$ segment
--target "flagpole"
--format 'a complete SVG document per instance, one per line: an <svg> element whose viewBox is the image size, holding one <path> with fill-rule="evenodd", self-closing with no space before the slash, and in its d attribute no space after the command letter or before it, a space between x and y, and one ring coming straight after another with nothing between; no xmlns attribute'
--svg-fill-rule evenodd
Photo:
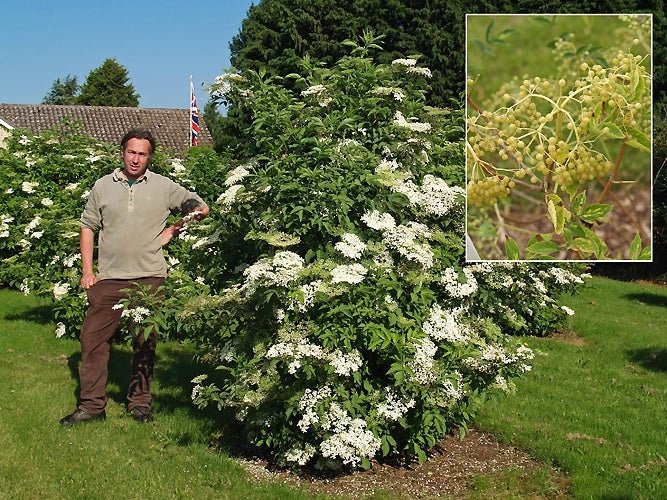
<svg viewBox="0 0 667 500"><path fill-rule="evenodd" d="M188 98L189 106L189 119L188 123L189 137L188 148L192 146L192 98L193 88L192 79L192 75L190 75L190 93Z"/></svg>

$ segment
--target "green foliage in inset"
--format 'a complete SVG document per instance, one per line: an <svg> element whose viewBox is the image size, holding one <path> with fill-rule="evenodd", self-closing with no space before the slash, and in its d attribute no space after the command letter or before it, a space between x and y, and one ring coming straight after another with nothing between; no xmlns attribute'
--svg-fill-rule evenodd
<svg viewBox="0 0 667 500"><path fill-rule="evenodd" d="M528 259L554 258L592 260L615 258L650 259L650 212L638 213L634 208L650 200L651 74L650 55L651 25L649 16L526 16L471 16L468 25L472 41L469 54L468 131L468 207L472 236L483 258L516 257L515 244L519 247L521 257ZM510 43L492 57L474 43L481 32L494 43L493 27L500 23ZM555 37L540 44L524 58L521 48L537 34ZM493 221L496 241L486 240L481 229L485 221ZM605 231L605 223L611 220L615 227L611 235ZM513 253L504 255L497 250L504 245ZM602 25L611 36L603 36Z"/></svg>

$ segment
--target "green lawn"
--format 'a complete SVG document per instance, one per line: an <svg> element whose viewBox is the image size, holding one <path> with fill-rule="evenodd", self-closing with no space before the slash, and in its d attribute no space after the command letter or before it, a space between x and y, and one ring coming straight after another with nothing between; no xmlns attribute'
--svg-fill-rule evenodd
<svg viewBox="0 0 667 500"><path fill-rule="evenodd" d="M546 339L526 338L524 342L542 353L535 361L533 371L517 383L517 393L481 411L480 425L502 439L522 446L536 458L558 466L570 477L573 495L580 498L667 498L667 288L633 284L594 277L591 287L579 296L566 298L566 304L577 312L569 321L569 334Z"/></svg>
<svg viewBox="0 0 667 500"><path fill-rule="evenodd" d="M62 428L57 421L75 408L80 344L76 341L55 339L48 301L9 290L0 290L0 447L0 498L304 498L308 495L281 484L256 484L226 451L212 451L211 436L227 425L215 412L201 413L190 402L191 378L203 369L194 364L191 349L172 342L159 345L154 386L156 425L137 424L125 412L123 404L131 354L126 346L115 346L110 367L108 420L71 428ZM667 289L594 278L591 287L578 296L567 298L566 304L577 312L569 321L569 334L543 339L525 337L525 342L540 352L532 371L517 382L518 392L480 409L476 425L526 450L534 457L565 472L571 480L570 492L574 498L667 498ZM515 491L544 491L543 485L511 485L518 480L510 474L490 480L477 479L471 498L523 497ZM528 479L538 483L539 474Z"/></svg>
<svg viewBox="0 0 667 500"><path fill-rule="evenodd" d="M154 388L156 425L138 423L126 414L123 404L129 375L130 351L126 346L115 346L110 365L109 402L106 423L97 422L65 429L58 420L76 408L77 380L74 373L80 360L78 341L54 339L54 325L48 318L48 302L12 291L0 290L0 436L0 498L120 498L124 499L153 498L268 498L302 498L306 496L281 485L249 483L243 469L227 455L210 451L211 434L217 429L214 417L197 411L190 402L191 378L199 372L188 349L173 343L159 345Z"/></svg>

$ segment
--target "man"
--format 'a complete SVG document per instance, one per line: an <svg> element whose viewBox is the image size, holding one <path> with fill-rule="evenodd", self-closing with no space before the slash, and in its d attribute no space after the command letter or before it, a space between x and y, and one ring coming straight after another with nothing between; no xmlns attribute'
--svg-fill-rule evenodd
<svg viewBox="0 0 667 500"><path fill-rule="evenodd" d="M76 411L62 419L61 424L67 426L82 422L104 419L107 400L106 391L110 345L123 312L114 305L127 294L121 290L136 286L149 287L152 293L158 293L167 275L167 268L162 249L182 228L184 219L165 229L166 220L170 212L177 209L199 220L209 214L209 208L198 195L187 190L173 181L148 169L155 147L155 140L149 131L133 129L122 138L120 152L124 166L98 180L91 191L81 219L80 242L82 265L81 287L87 291L89 307L81 331L80 403ZM127 407L137 421L152 422L150 385L152 380L157 334L153 328L146 338L138 324L133 333L133 359L130 383L127 396ZM98 273L94 273L93 266L94 232L98 232Z"/></svg>

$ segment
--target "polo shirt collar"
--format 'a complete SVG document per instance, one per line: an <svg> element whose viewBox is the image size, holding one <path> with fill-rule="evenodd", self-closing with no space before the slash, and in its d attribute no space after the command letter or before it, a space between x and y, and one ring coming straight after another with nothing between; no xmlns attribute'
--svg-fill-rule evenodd
<svg viewBox="0 0 667 500"><path fill-rule="evenodd" d="M115 182L126 181L128 180L121 176L122 169L117 167L114 171L113 175L113 179ZM147 181L151 173L149 169L147 168L142 178L137 180L139 182L146 180Z"/></svg>

